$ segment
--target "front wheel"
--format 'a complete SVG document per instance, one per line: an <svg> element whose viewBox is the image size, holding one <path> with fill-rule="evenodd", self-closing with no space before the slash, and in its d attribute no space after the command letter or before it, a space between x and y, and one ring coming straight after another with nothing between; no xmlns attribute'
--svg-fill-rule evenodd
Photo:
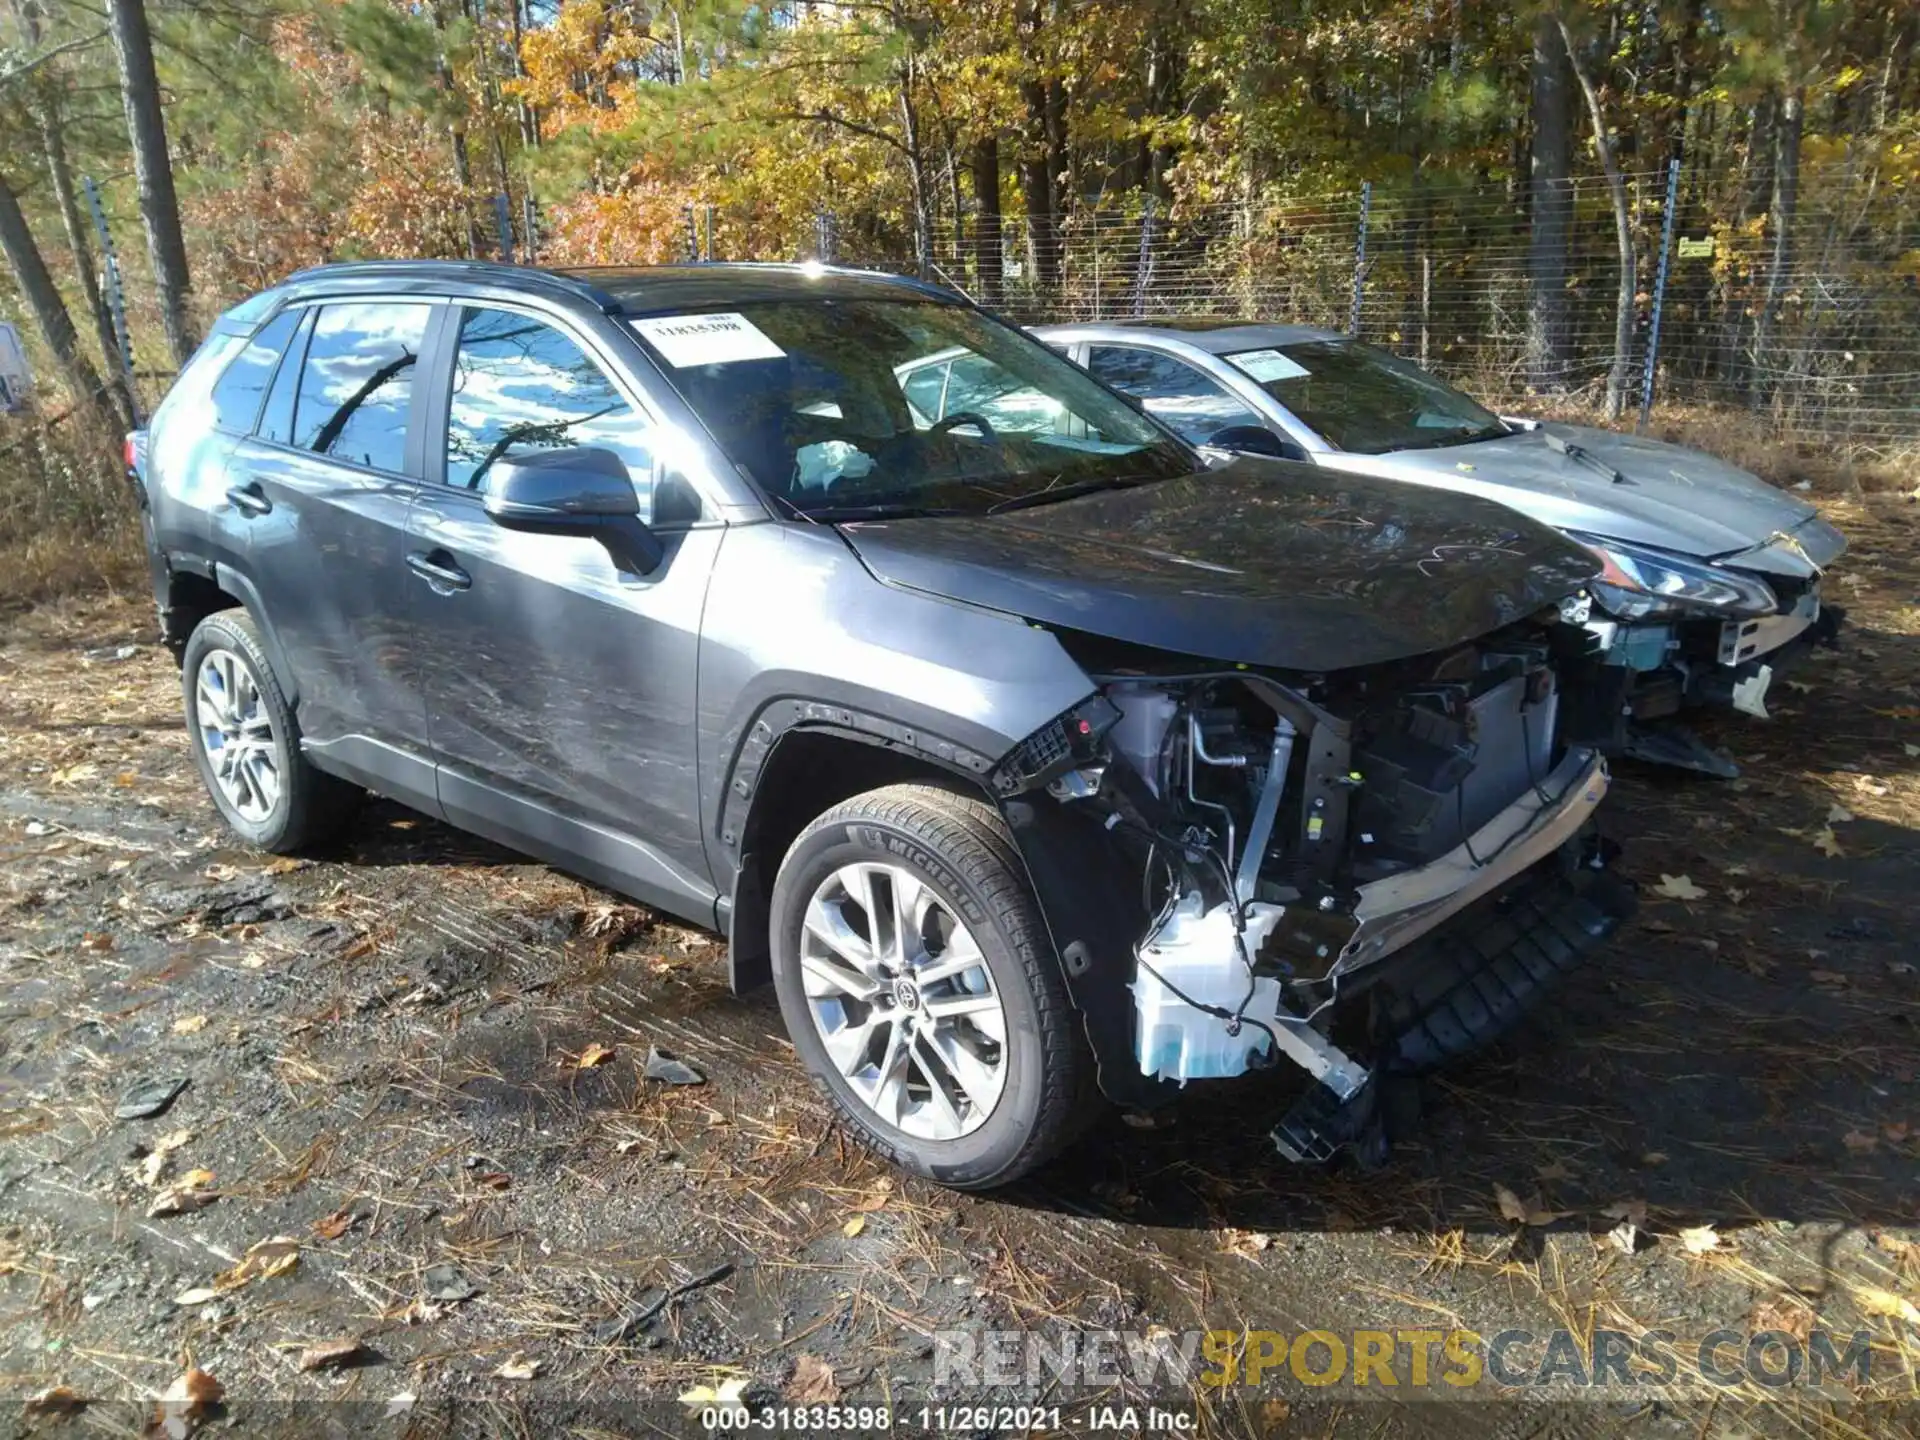
<svg viewBox="0 0 1920 1440"><path fill-rule="evenodd" d="M1010 835L997 812L978 799L924 785L899 785L868 792L840 804L807 827L787 852L773 890L771 919L775 985L786 1025L803 1063L847 1123L867 1145L903 1167L957 1189L983 1189L1011 1182L1057 1152L1091 1116L1091 1056L1051 955L1045 929Z"/></svg>

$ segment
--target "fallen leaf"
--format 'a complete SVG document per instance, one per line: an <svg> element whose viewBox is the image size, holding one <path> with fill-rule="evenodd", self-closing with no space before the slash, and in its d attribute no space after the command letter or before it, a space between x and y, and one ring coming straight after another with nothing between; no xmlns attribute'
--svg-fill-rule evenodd
<svg viewBox="0 0 1920 1440"><path fill-rule="evenodd" d="M864 1215L856 1215L846 1221L842 1228L842 1235L850 1239L859 1236L866 1226L866 1220Z"/></svg>
<svg viewBox="0 0 1920 1440"><path fill-rule="evenodd" d="M407 1414L418 1400L415 1392L405 1391L390 1397L386 1403L383 1418L391 1418Z"/></svg>
<svg viewBox="0 0 1920 1440"><path fill-rule="evenodd" d="M94 932L90 931L84 933L82 943L85 949L100 952L112 950L116 943L113 935L105 932Z"/></svg>
<svg viewBox="0 0 1920 1440"><path fill-rule="evenodd" d="M1676 876L1662 873L1660 884L1654 888L1654 893L1660 897L1682 900L1695 900L1704 898L1708 892L1695 884L1690 877L1684 875Z"/></svg>
<svg viewBox="0 0 1920 1440"><path fill-rule="evenodd" d="M1855 817L1853 813L1842 806L1835 804L1830 807L1826 817L1827 826L1853 821Z"/></svg>
<svg viewBox="0 0 1920 1440"><path fill-rule="evenodd" d="M619 1141L616 1145L616 1152L621 1155L627 1155L647 1146L650 1142L636 1137Z"/></svg>
<svg viewBox="0 0 1920 1440"><path fill-rule="evenodd" d="M1615 1249L1626 1255L1630 1256L1634 1254L1637 1246L1639 1228L1629 1221L1623 1220L1608 1232L1608 1239Z"/></svg>
<svg viewBox="0 0 1920 1440"><path fill-rule="evenodd" d="M784 1396L788 1401L798 1404L833 1404L839 1400L840 1390L833 1368L829 1363L813 1355L803 1353L797 1358L794 1370L784 1390Z"/></svg>
<svg viewBox="0 0 1920 1440"><path fill-rule="evenodd" d="M1916 1326L1920 1326L1920 1307L1896 1292L1872 1287L1857 1287L1852 1287L1856 1300L1867 1314L1897 1318Z"/></svg>
<svg viewBox="0 0 1920 1440"><path fill-rule="evenodd" d="M1890 1142L1897 1144L1902 1143L1908 1138L1911 1128L1907 1122L1889 1122L1883 1126L1883 1133Z"/></svg>
<svg viewBox="0 0 1920 1440"><path fill-rule="evenodd" d="M1809 972L1809 978L1814 984L1835 987L1844 987L1849 983L1848 978L1844 973L1823 969L1814 969Z"/></svg>
<svg viewBox="0 0 1920 1440"><path fill-rule="evenodd" d="M1811 1307L1795 1300L1792 1296L1782 1293L1761 1300L1749 1316L1748 1329L1755 1334L1767 1331L1779 1331L1791 1335L1803 1348L1808 1344L1813 1326L1814 1315Z"/></svg>
<svg viewBox="0 0 1920 1440"><path fill-rule="evenodd" d="M480 1294L480 1290L455 1267L445 1264L438 1264L428 1268L422 1275L423 1294L426 1300L446 1304L459 1303Z"/></svg>
<svg viewBox="0 0 1920 1440"><path fill-rule="evenodd" d="M1891 787L1869 775L1858 775L1852 781L1853 787L1871 796L1884 797L1890 793Z"/></svg>
<svg viewBox="0 0 1920 1440"><path fill-rule="evenodd" d="M1823 827L1814 834L1812 843L1817 850L1828 857L1843 858L1846 853L1830 827Z"/></svg>
<svg viewBox="0 0 1920 1440"><path fill-rule="evenodd" d="M1556 1160L1536 1169L1537 1178L1544 1182L1567 1181L1573 1179L1573 1171L1562 1161Z"/></svg>
<svg viewBox="0 0 1920 1440"><path fill-rule="evenodd" d="M1264 1430L1270 1433L1278 1430L1286 1424L1291 1414L1290 1402L1277 1398L1263 1401L1259 1413Z"/></svg>
<svg viewBox="0 0 1920 1440"><path fill-rule="evenodd" d="M704 1385L693 1387L678 1397L682 1404L696 1410L708 1407L742 1408L747 1382L745 1378L734 1378L722 1382L716 1386Z"/></svg>
<svg viewBox="0 0 1920 1440"><path fill-rule="evenodd" d="M299 1262L298 1240L287 1236L276 1236L252 1245L234 1267L217 1278L215 1283L220 1289L229 1291L240 1288L253 1281L281 1275L293 1269Z"/></svg>
<svg viewBox="0 0 1920 1440"><path fill-rule="evenodd" d="M473 1177L476 1184L497 1191L505 1191L510 1189L512 1183L511 1176L505 1172L491 1171L477 1174Z"/></svg>
<svg viewBox="0 0 1920 1440"><path fill-rule="evenodd" d="M1525 1225L1538 1227L1549 1225L1571 1213L1545 1210L1537 1193L1524 1202L1515 1193L1504 1186L1495 1185L1495 1194L1500 1214L1508 1220Z"/></svg>
<svg viewBox="0 0 1920 1440"><path fill-rule="evenodd" d="M346 1233L358 1222L359 1215L348 1208L343 1208L330 1215L314 1222L311 1227L316 1237L325 1240L336 1240Z"/></svg>
<svg viewBox="0 0 1920 1440"><path fill-rule="evenodd" d="M591 1043L576 1058L573 1069L595 1068L613 1058L616 1053L615 1049L596 1043Z"/></svg>
<svg viewBox="0 0 1920 1440"><path fill-rule="evenodd" d="M1633 1198L1615 1202L1603 1208L1601 1212L1604 1217L1624 1222L1638 1229L1643 1229L1647 1226L1648 1212L1648 1202L1642 1198Z"/></svg>
<svg viewBox="0 0 1920 1440"><path fill-rule="evenodd" d="M1272 1236L1266 1233L1227 1228L1222 1235L1221 1248L1223 1252L1250 1258L1271 1248Z"/></svg>
<svg viewBox="0 0 1920 1440"><path fill-rule="evenodd" d="M195 1034L204 1029L208 1022L208 1017L203 1014L184 1017L173 1022L172 1029L173 1033L183 1035Z"/></svg>
<svg viewBox="0 0 1920 1440"><path fill-rule="evenodd" d="M54 1385L29 1398L24 1405L27 1416L69 1416L84 1408L88 1402L70 1387L63 1385Z"/></svg>
<svg viewBox="0 0 1920 1440"><path fill-rule="evenodd" d="M1869 1153L1876 1149L1879 1141L1878 1137L1855 1129L1848 1132L1841 1137L1843 1145L1852 1152L1858 1154Z"/></svg>
<svg viewBox="0 0 1920 1440"><path fill-rule="evenodd" d="M155 1417L156 1424L172 1440L182 1440L206 1414L207 1408L220 1402L225 1391L215 1376L194 1366L177 1378L160 1397Z"/></svg>
<svg viewBox="0 0 1920 1440"><path fill-rule="evenodd" d="M219 1198L219 1192L209 1189L214 1179L213 1173L200 1168L187 1172L158 1193L147 1210L147 1218L158 1218L194 1212L211 1204Z"/></svg>
<svg viewBox="0 0 1920 1440"><path fill-rule="evenodd" d="M890 1197L892 1189L892 1180L882 1177L869 1187L868 1193L853 1204L852 1208L855 1213L870 1213L882 1209Z"/></svg>
<svg viewBox="0 0 1920 1440"><path fill-rule="evenodd" d="M1721 1240L1712 1224L1683 1228L1677 1232L1677 1238L1685 1251L1690 1254L1703 1254L1719 1248Z"/></svg>
<svg viewBox="0 0 1920 1440"><path fill-rule="evenodd" d="M221 1291L210 1287L195 1287L181 1292L172 1298L175 1306L186 1307L198 1306L219 1298Z"/></svg>
<svg viewBox="0 0 1920 1440"><path fill-rule="evenodd" d="M89 762L83 762L72 766L53 771L50 777L51 782L57 786L70 786L92 777L98 773L98 766Z"/></svg>
<svg viewBox="0 0 1920 1440"><path fill-rule="evenodd" d="M501 1365L493 1373L494 1377L511 1380L532 1380L542 1368L542 1362L528 1356L523 1352L516 1351Z"/></svg>
<svg viewBox="0 0 1920 1440"><path fill-rule="evenodd" d="M360 1339L350 1336L342 1336L332 1339L318 1342L303 1349L298 1359L298 1369L303 1372L342 1368L363 1355L363 1349Z"/></svg>

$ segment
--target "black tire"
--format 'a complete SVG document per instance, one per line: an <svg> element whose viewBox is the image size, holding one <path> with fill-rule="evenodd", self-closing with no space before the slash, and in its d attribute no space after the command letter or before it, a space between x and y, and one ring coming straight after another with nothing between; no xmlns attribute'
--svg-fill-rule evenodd
<svg viewBox="0 0 1920 1440"><path fill-rule="evenodd" d="M1023 865L999 813L979 799L927 785L903 784L870 791L839 804L806 827L784 857L771 897L771 944L775 987L789 1035L813 1079L860 1141L897 1165L952 1188L977 1191L1010 1183L1060 1151L1097 1112L1093 1062L1079 1018L1069 1002ZM1006 1041L1002 1051L1005 1079L998 1101L978 1129L949 1141L915 1136L890 1123L858 1096L829 1057L813 1018L800 973L801 938L807 907L816 890L844 865L869 860L904 869L934 890L974 937L1004 1008Z"/></svg>
<svg viewBox="0 0 1920 1440"><path fill-rule="evenodd" d="M188 639L182 655L182 688L190 746L207 792L227 825L247 843L272 853L289 854L309 849L335 837L350 822L365 794L357 787L313 767L300 751L298 725L262 644L257 623L243 608L217 612L201 620ZM219 783L203 730L198 687L203 664L217 652L224 652L244 667L258 693L259 707L272 728L267 744L281 783L274 801L261 815L244 814Z"/></svg>

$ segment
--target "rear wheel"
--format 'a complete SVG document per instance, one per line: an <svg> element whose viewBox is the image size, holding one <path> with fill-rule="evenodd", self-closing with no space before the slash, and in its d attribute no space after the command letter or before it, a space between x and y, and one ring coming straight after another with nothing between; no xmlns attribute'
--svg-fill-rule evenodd
<svg viewBox="0 0 1920 1440"><path fill-rule="evenodd" d="M363 792L313 767L300 752L298 726L265 652L255 620L243 609L229 609L204 618L190 635L183 654L183 690L190 743L208 793L227 824L245 841L274 853L292 853L331 838L351 819Z"/></svg>
<svg viewBox="0 0 1920 1440"><path fill-rule="evenodd" d="M858 795L820 817L797 838L783 862L772 896L774 978L783 1016L801 1059L836 1108L865 1143L905 1168L956 1188L982 1189L1010 1182L1057 1152L1090 1116L1091 1057L1048 950L1045 930L1010 836L997 812L980 800L925 785L898 785Z"/></svg>

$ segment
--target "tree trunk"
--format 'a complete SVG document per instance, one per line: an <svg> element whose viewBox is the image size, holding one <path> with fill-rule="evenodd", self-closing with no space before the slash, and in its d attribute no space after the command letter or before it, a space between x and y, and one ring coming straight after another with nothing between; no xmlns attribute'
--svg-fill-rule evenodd
<svg viewBox="0 0 1920 1440"><path fill-rule="evenodd" d="M1568 54L1557 22L1550 13L1543 13L1536 23L1533 37L1531 108L1529 287L1527 366L1530 385L1539 392L1563 388L1567 372L1567 309L1566 290L1571 209L1571 114Z"/></svg>
<svg viewBox="0 0 1920 1440"><path fill-rule="evenodd" d="M1774 183L1772 210L1773 246L1765 294L1756 319L1752 362L1756 381L1752 392L1755 404L1763 403L1772 391L1771 375L1777 368L1771 360L1776 307L1782 299L1792 258L1792 232L1796 220L1798 177L1805 91L1797 88L1789 90L1780 101L1778 123L1775 130Z"/></svg>
<svg viewBox="0 0 1920 1440"><path fill-rule="evenodd" d="M1595 150L1608 184L1616 230L1619 272L1613 355L1606 386L1606 415L1609 420L1618 419L1625 409L1634 324L1637 266L1627 190L1614 156L1598 91L1580 60L1571 35L1563 21L1556 22L1570 68L1586 104L1594 134Z"/></svg>
<svg viewBox="0 0 1920 1440"><path fill-rule="evenodd" d="M974 265L978 302L990 310L1001 306L1004 294L999 145L997 136L988 135L975 142L969 159L976 210L973 238Z"/></svg>
<svg viewBox="0 0 1920 1440"><path fill-rule="evenodd" d="M931 196L925 156L921 143L918 114L911 92L914 75L914 61L910 54L899 71L899 102L903 126L902 136L908 166L913 216L913 237L917 275L924 280L931 279L933 269L931 242Z"/></svg>
<svg viewBox="0 0 1920 1440"><path fill-rule="evenodd" d="M1016 28L1021 38L1028 73L1019 84L1026 112L1017 167L1027 209L1029 264L1035 287L1048 297L1058 293L1060 278L1059 198L1056 185L1062 157L1056 141L1064 123L1064 109L1053 97L1058 84L1045 76L1046 57L1039 38L1042 30L1041 0L1019 0L1016 6Z"/></svg>
<svg viewBox="0 0 1920 1440"><path fill-rule="evenodd" d="M47 167L82 297L95 326L106 375L113 377L106 385L106 396L123 428L134 427L134 405L123 375L117 336L94 269L93 254L74 188L56 103L50 96L39 109L38 117Z"/></svg>
<svg viewBox="0 0 1920 1440"><path fill-rule="evenodd" d="M10 185L0 176L0 248L13 275L15 287L50 350L61 367L80 408L100 415L104 425L106 414L100 404L102 386L98 376L80 350L72 321Z"/></svg>
<svg viewBox="0 0 1920 1440"><path fill-rule="evenodd" d="M191 357L196 342L188 311L190 279L144 0L109 0L111 31L120 71L123 102L132 146L139 199L166 337L174 364L183 367Z"/></svg>

